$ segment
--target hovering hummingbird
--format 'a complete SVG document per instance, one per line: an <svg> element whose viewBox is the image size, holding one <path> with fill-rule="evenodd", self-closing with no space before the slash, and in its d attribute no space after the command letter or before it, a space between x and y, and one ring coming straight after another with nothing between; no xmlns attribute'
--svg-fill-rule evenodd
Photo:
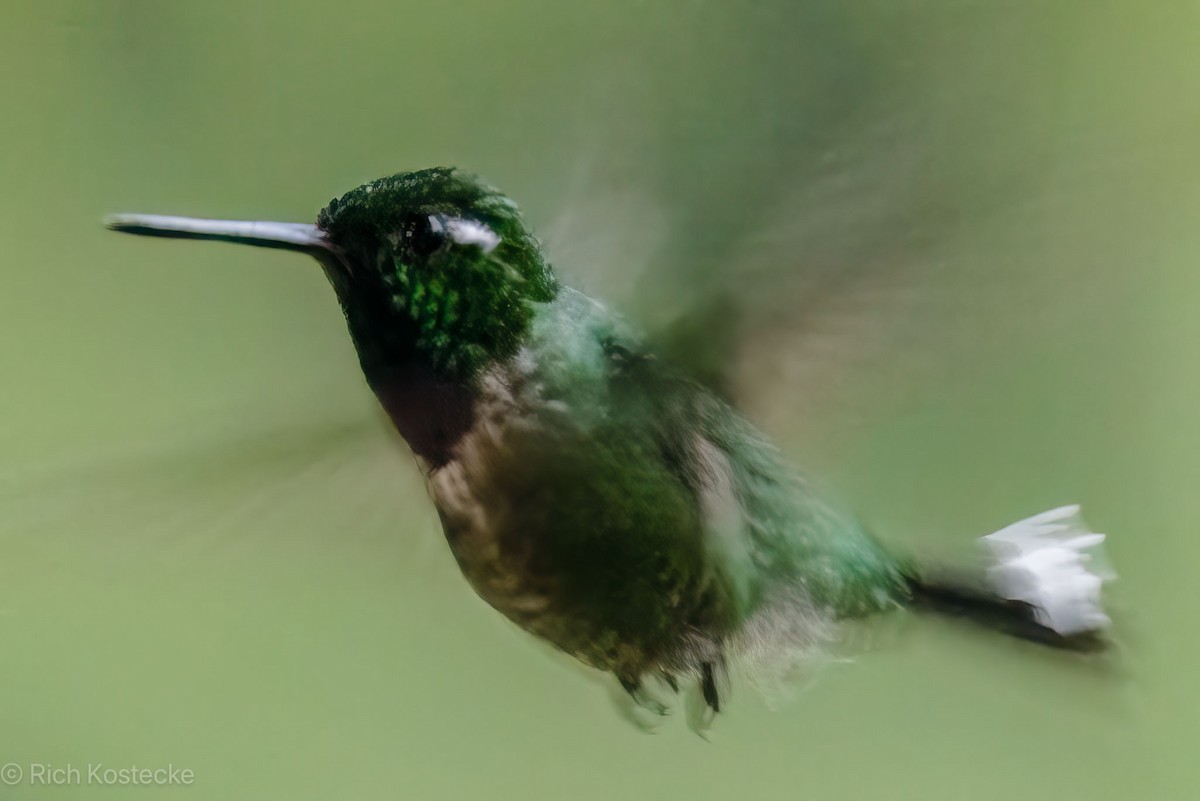
<svg viewBox="0 0 1200 801"><path fill-rule="evenodd" d="M722 708L731 668L814 655L837 638L840 624L911 605L961 615L1024 638L1071 649L1101 646L1109 620L1101 608L1101 584L1110 577L1099 550L1104 535L1087 532L1074 505L1045 512L983 538L994 554L992 567L943 576L888 550L851 516L830 504L736 409L653 354L639 334L599 302L559 283L514 201L472 176L442 167L381 178L332 200L313 224L229 221L133 214L111 216L110 229L143 235L231 242L300 251L317 259L338 297L367 382L418 460L452 551L469 583L483 599L517 625L589 665L615 675L629 711L651 717L668 712L666 697L684 686L692 690L700 726Z"/></svg>

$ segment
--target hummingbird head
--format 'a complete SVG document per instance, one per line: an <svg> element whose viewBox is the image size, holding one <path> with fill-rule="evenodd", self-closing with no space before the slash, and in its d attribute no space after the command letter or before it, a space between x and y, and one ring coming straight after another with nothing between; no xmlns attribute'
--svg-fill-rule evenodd
<svg viewBox="0 0 1200 801"><path fill-rule="evenodd" d="M148 215L116 215L106 222L114 230L147 235L228 241L307 252L321 263L338 296L368 381L374 385L418 363L447 380L471 382L487 365L514 355L528 330L536 304L554 299L558 285L536 241L511 199L472 176L453 169L437 168L389 176L363 185L334 200L318 214L316 225L208 220Z"/></svg>
<svg viewBox="0 0 1200 801"><path fill-rule="evenodd" d="M390 176L358 187L330 203L318 216L317 224L338 259L324 264L341 302L368 376L411 346L415 357L426 360L439 372L455 378L469 378L487 363L513 355L527 330L536 304L551 300L558 288L538 243L526 227L518 209L510 199L474 177L452 169L437 168ZM378 357L385 363L367 365Z"/></svg>

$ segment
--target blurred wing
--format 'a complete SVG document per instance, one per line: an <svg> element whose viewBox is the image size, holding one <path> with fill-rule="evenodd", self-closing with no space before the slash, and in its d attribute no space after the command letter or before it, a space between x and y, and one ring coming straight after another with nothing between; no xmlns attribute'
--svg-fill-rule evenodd
<svg viewBox="0 0 1200 801"><path fill-rule="evenodd" d="M372 416L314 419L285 424L243 409L182 431L164 434L142 445L104 444L45 463L13 467L0 485L7 525L0 538L5 554L6 596L31 604L83 603L98 585L111 590L112 577L138 575L151 585L158 581L201 580L223 570L251 569L257 561L295 558L297 549L313 555L334 548L359 546L385 552L398 541L426 556L435 554L437 527L425 504L414 510L412 500L424 497L424 486L407 450L381 419ZM415 527L422 536L408 536Z"/></svg>
<svg viewBox="0 0 1200 801"><path fill-rule="evenodd" d="M979 365L1100 330L1125 291L1120 282L1097 282L1095 265L1121 263L1121 253L1103 244L1120 239L1098 235L1093 221L1079 213L1114 177L1074 164L1047 163L1045 154L1013 147L1003 153L947 152L919 106L902 110L879 104L874 121L840 120L830 124L825 147L777 147L716 161L679 166L686 154L664 154L666 180L620 167L636 158L618 148L585 164L561 205L566 211L547 239L552 258L570 283L612 304L649 333L653 346L773 432L797 431L803 439L859 421L885 397L894 406L970 375Z"/></svg>
<svg viewBox="0 0 1200 801"><path fill-rule="evenodd" d="M659 35L645 62L621 52L591 87L574 85L585 147L558 207L565 210L559 224L546 227L550 256L570 283L612 304L652 334L658 348L769 427L782 415L820 429L831 415L854 414L887 393L928 393L937 380L991 359L1104 328L1134 278L1127 265L1146 258L1170 214L1163 188L1182 186L1191 174L1164 155L1162 132L1187 127L1157 116L1165 106L1155 94L1105 92L1106 103L1060 103L1062 96L1096 97L1095 70L1067 67L1096 61L1075 27L1113 20L1042 17L964 16L947 25L942 9L903 7L881 16L850 3L705 6L722 24L700 14L673 19L670 37ZM1025 60L1018 71L990 45L998 35L1020 48Z"/></svg>
<svg viewBox="0 0 1200 801"><path fill-rule="evenodd" d="M778 409L793 418L817 419L832 407L844 409L856 378L886 369L916 376L920 339L937 334L950 316L937 312L940 265L907 202L911 173L918 170L921 153L888 138L889 131L860 132L860 142L786 170L765 155L768 168L748 176L732 171L715 197L655 196L649 183L610 177L621 174L602 165L586 168L563 204L566 211L548 237L551 253L571 283L613 304L648 332L655 350L683 366L688 373L760 419Z"/></svg>

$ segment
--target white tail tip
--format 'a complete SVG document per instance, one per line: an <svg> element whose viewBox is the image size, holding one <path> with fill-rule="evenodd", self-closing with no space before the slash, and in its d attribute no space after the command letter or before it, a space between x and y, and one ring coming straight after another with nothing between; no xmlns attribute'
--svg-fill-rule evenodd
<svg viewBox="0 0 1200 801"><path fill-rule="evenodd" d="M1064 636L1100 631L1109 625L1111 619L1103 612L1101 594L1103 583L1116 578L1101 550L1105 535L1090 532L1082 520L1078 504L1057 508L1018 522L982 538L998 561L989 570L989 577L997 591L1008 599L1028 603L1033 607L1036 621Z"/></svg>

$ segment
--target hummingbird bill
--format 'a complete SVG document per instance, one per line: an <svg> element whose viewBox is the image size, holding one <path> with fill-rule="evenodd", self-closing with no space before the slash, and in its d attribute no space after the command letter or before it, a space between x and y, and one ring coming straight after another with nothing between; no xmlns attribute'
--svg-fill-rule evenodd
<svg viewBox="0 0 1200 801"><path fill-rule="evenodd" d="M635 720L652 721L667 713L677 692L689 695L689 722L701 729L725 706L732 678L811 660L836 644L847 624L911 608L958 616L1021 638L1067 649L1102 649L1111 623L1102 606L1102 586L1113 577L1101 551L1104 535L1088 531L1075 505L1049 510L982 538L990 564L945 572L885 546L850 514L830 500L730 403L655 352L643 335L605 305L561 283L514 201L474 176L455 169L436 168L384 177L331 201L312 224L215 220L136 214L114 215L105 222L113 230L149 236L222 241L297 251L316 258L337 296L367 384L417 460L452 552L469 584L482 599L522 629L614 679L625 711Z"/></svg>

